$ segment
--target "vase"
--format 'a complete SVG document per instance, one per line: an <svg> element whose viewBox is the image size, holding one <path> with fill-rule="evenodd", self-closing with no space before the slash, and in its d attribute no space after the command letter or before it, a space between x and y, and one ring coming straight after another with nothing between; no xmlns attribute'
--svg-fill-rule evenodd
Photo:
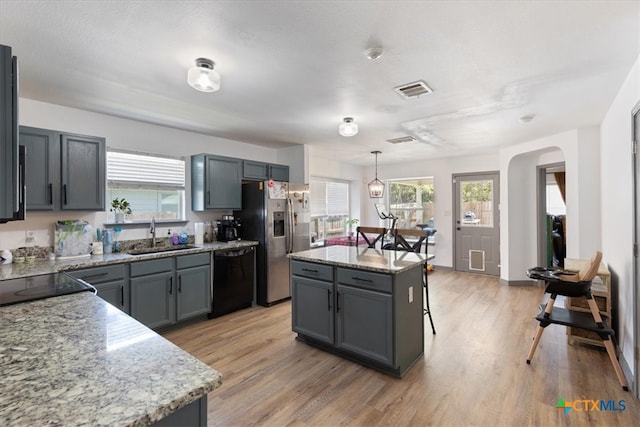
<svg viewBox="0 0 640 427"><path fill-rule="evenodd" d="M119 213L115 213L115 223L124 223L124 213L120 212Z"/></svg>

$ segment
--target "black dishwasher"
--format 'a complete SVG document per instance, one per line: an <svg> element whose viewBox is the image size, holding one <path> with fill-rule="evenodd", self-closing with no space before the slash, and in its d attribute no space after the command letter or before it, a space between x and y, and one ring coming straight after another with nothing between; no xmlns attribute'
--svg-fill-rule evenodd
<svg viewBox="0 0 640 427"><path fill-rule="evenodd" d="M241 248L219 251L214 252L213 296L211 317L216 317L224 315L240 309L246 308L251 306L253 301L254 287L254 247Z"/></svg>

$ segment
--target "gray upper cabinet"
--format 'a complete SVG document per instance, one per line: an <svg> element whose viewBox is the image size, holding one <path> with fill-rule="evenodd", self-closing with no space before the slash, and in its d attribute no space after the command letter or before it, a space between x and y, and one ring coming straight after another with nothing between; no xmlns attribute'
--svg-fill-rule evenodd
<svg viewBox="0 0 640 427"><path fill-rule="evenodd" d="M79 210L100 211L105 209L105 177L106 145L104 138L89 136L67 134L56 131L21 126L20 131L21 142L27 149L26 161L27 179L27 189L26 196L27 210Z"/></svg>
<svg viewBox="0 0 640 427"><path fill-rule="evenodd" d="M63 134L61 138L62 162L61 177L62 187L62 210L88 210L99 211L105 209L105 180L106 146L104 138L76 135Z"/></svg>
<svg viewBox="0 0 640 427"><path fill-rule="evenodd" d="M20 210L21 201L20 180L18 136L18 81L17 58L13 56L11 47L0 45L0 223L15 219L18 219L17 214Z"/></svg>
<svg viewBox="0 0 640 427"><path fill-rule="evenodd" d="M192 211L202 211L206 209L241 209L242 193L242 160L234 158L204 154L192 156L191 178L192 186Z"/></svg>
<svg viewBox="0 0 640 427"><path fill-rule="evenodd" d="M26 205L28 210L54 210L60 203L60 195L58 191L54 191L54 182L57 190L60 179L59 157L60 149L59 135L56 131L20 126L20 140L27 150L26 160L27 180Z"/></svg>
<svg viewBox="0 0 640 427"><path fill-rule="evenodd" d="M265 180L272 179L276 181L289 181L289 166L283 165L271 164L263 162L248 160L243 160L243 178L251 180Z"/></svg>

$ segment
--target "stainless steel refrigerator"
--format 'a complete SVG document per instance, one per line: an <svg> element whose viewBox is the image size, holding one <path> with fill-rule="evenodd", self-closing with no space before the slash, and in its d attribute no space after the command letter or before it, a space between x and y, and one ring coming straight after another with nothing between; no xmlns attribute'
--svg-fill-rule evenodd
<svg viewBox="0 0 640 427"><path fill-rule="evenodd" d="M242 238L246 240L255 240L259 242L256 252L256 302L261 305L268 306L291 296L289 278L289 260L286 254L310 249L310 217L308 185L283 182L267 181L263 182L248 182L242 184L242 210L233 213L242 223Z"/></svg>

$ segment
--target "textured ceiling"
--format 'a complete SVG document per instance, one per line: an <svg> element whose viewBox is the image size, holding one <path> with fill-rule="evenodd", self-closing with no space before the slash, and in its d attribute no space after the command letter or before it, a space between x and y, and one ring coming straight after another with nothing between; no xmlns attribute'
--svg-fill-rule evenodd
<svg viewBox="0 0 640 427"><path fill-rule="evenodd" d="M371 165L371 150L381 150L380 164L481 152L578 127L598 125L640 52L640 1L489 1L104 1L0 1L0 43L12 46L21 60L21 93L23 97L274 147L309 143L312 154L360 165ZM202 94L186 85L186 73L198 56L213 59L223 82L219 92ZM412 100L401 99L393 87L424 79L435 91ZM343 138L336 131L344 116L353 116L361 129L355 137ZM385 49L381 58L372 62L362 52L375 45ZM384 140L407 135L415 136L419 141L393 146ZM523 115L535 115L529 124L518 121Z"/></svg>

